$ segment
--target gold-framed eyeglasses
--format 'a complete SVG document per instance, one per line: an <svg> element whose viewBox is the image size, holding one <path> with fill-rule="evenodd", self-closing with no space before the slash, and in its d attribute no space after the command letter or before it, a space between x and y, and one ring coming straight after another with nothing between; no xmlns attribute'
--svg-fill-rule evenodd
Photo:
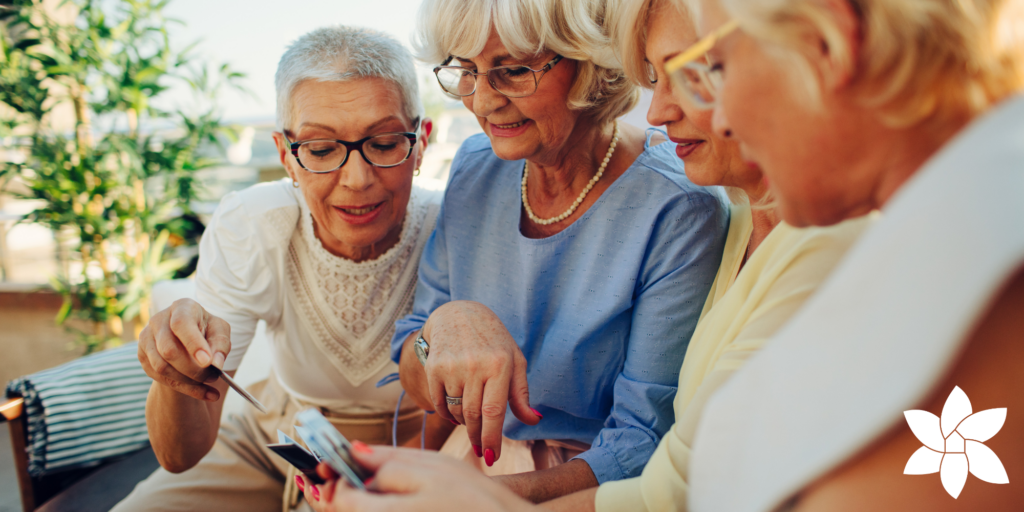
<svg viewBox="0 0 1024 512"><path fill-rule="evenodd" d="M475 94L477 84L476 76L486 76L488 82L494 90L507 97L516 98L529 96L535 93L539 85L540 78L563 58L560 54L556 56L539 69L533 69L524 65L514 65L498 66L481 73L461 66L448 65L455 57L450 57L441 65L433 69L439 83L446 94L457 99Z"/></svg>
<svg viewBox="0 0 1024 512"><path fill-rule="evenodd" d="M326 174L341 168L347 161L352 152L359 152L366 162L376 167L387 168L398 166L408 159L418 138L420 120L418 118L413 122L414 132L384 133L370 136L353 142L331 139L316 139L292 142L284 132L282 132L292 154L303 169L316 174Z"/></svg>
<svg viewBox="0 0 1024 512"><path fill-rule="evenodd" d="M740 26L737 20L731 20L698 41L681 53L664 64L665 72L672 85L673 92L682 99L688 101L698 108L708 109L714 106L722 80L722 69L720 65L708 65L706 55L720 40L736 30ZM702 59L706 62L697 62Z"/></svg>

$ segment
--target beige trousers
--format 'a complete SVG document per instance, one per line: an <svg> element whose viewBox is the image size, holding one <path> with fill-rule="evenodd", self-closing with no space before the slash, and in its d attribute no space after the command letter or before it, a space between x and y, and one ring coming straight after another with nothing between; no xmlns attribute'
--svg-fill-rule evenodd
<svg viewBox="0 0 1024 512"><path fill-rule="evenodd" d="M300 494L294 483L294 477L298 472L288 463L265 446L277 442L277 429L299 441L294 429L295 414L310 407L289 396L272 376L248 388L270 411L265 415L248 406L242 415L232 414L222 420L217 440L211 451L194 467L180 474L173 474L161 468L137 485L133 492L114 508L111 512L190 512L194 511L243 512L273 512L294 510L301 502ZM370 444L390 444L393 415L389 413L358 415L340 415L321 410L330 422L350 440L361 440ZM399 412L398 441L402 443L416 435L420 430L423 412L416 408Z"/></svg>

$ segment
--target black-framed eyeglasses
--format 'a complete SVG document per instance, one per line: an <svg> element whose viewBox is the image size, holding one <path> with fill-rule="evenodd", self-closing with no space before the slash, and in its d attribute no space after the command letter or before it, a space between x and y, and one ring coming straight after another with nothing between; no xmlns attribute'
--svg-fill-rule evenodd
<svg viewBox="0 0 1024 512"><path fill-rule="evenodd" d="M395 167L408 159L418 138L419 118L413 122L415 132L384 133L370 136L354 142L330 139L317 139L293 142L282 132L292 154L301 167L310 172L320 174L333 172L344 165L352 152L359 152L365 160L372 165L383 168Z"/></svg>
<svg viewBox="0 0 1024 512"><path fill-rule="evenodd" d="M476 92L477 76L486 76L488 82L494 90L505 96L514 98L530 96L536 92L541 77L564 57L557 55L538 70L524 65L510 65L494 67L482 73L460 66L447 65L455 58L451 56L446 61L433 69L439 83L444 91L452 97L459 98L472 95Z"/></svg>

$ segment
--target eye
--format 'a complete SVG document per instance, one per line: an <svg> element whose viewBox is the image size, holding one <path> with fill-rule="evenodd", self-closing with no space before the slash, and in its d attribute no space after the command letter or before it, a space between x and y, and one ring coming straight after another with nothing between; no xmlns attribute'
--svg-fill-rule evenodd
<svg viewBox="0 0 1024 512"><path fill-rule="evenodd" d="M656 69L654 65L648 61L644 61L645 69L647 75L646 78L652 86L658 82Z"/></svg>
<svg viewBox="0 0 1024 512"><path fill-rule="evenodd" d="M523 67L507 68L503 70L505 75L511 77L519 77L525 75L531 71L527 66L521 66Z"/></svg>

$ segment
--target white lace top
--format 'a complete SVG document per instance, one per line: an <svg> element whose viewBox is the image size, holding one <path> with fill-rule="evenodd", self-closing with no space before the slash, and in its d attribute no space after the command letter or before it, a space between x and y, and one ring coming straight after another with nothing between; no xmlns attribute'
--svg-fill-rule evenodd
<svg viewBox="0 0 1024 512"><path fill-rule="evenodd" d="M358 263L333 255L324 248L313 232L312 218L300 190L292 187L289 179L255 186L224 197L203 237L197 274L197 301L213 314L230 323L232 347L224 367L228 370L237 369L253 337L258 320L266 320L273 370L283 385L295 398L340 412L379 412L392 410L402 388L396 383L376 389L377 380L398 369L388 358L395 320L410 312L416 283L416 272L422 248L433 229L441 194L414 187L399 242L379 258Z"/></svg>

